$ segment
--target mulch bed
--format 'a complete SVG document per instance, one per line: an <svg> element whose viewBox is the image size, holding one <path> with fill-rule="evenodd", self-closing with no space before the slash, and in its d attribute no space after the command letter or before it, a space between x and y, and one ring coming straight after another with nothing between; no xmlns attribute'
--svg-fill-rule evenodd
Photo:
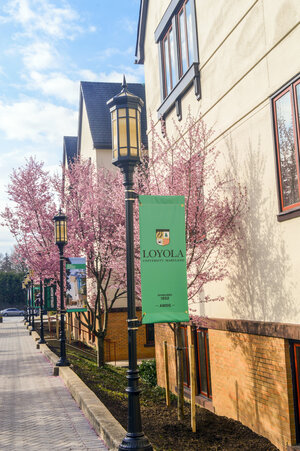
<svg viewBox="0 0 300 451"><path fill-rule="evenodd" d="M143 429L156 451L203 451L232 450L248 451L252 450L261 451L279 451L276 447L268 440L256 434L248 428L237 421L217 415L203 408L197 408L196 420L197 424L197 433L192 433L190 425L190 406L186 402L184 410L184 419L181 423L177 419L177 403L176 398L172 397L171 405L168 409L165 403L164 390L158 387L153 388L141 380L142 393L140 398ZM127 383L125 370L107 365L100 369L96 367L93 357L76 350L69 348L67 352L72 368L98 397L123 427L127 430L127 396L125 389ZM50 347L54 352L58 350L57 343L50 342Z"/></svg>

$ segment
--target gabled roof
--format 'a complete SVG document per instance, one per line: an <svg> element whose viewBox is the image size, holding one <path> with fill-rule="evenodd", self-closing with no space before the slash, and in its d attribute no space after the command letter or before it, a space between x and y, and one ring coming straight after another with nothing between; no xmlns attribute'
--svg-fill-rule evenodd
<svg viewBox="0 0 300 451"><path fill-rule="evenodd" d="M69 165L72 162L77 155L77 146L78 138L76 137L64 136L63 141L63 164L66 165L66 160Z"/></svg>
<svg viewBox="0 0 300 451"><path fill-rule="evenodd" d="M122 83L96 82L81 82L80 89L79 129L78 134L79 140L78 145L78 149L80 149L80 139L82 116L83 100L85 104L91 133L93 142L94 148L99 149L112 148L111 125L111 116L106 102L120 92L122 88ZM128 90L134 94L139 96L145 102L145 88L143 84L135 83L128 83ZM141 122L142 142L146 148L147 146L147 138L146 131L147 127L146 122L146 108L144 104L141 116Z"/></svg>
<svg viewBox="0 0 300 451"><path fill-rule="evenodd" d="M136 60L135 59L136 64L144 64L144 46L145 34L146 22L148 7L148 0L141 0L140 3L140 7L138 24L137 37L135 54Z"/></svg>

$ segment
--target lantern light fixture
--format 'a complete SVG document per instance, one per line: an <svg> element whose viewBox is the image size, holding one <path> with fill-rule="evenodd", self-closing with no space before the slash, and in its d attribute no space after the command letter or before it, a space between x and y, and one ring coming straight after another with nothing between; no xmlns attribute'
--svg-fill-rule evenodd
<svg viewBox="0 0 300 451"><path fill-rule="evenodd" d="M58 214L54 216L53 221L54 221L55 235L55 244L64 246L67 242L67 218L65 214L60 209Z"/></svg>
<svg viewBox="0 0 300 451"><path fill-rule="evenodd" d="M112 129L112 163L118 167L122 167L130 165L134 166L140 162L141 136L141 110L144 104L142 99L128 90L125 76L123 76L122 91L107 102L110 109Z"/></svg>

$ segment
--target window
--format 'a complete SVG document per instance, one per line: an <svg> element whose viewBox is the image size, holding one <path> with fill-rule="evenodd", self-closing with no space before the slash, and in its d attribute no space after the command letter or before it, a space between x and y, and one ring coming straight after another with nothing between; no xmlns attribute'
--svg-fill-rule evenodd
<svg viewBox="0 0 300 451"><path fill-rule="evenodd" d="M280 210L283 215L293 210L300 209L300 181L299 158L300 132L300 76L294 80L272 98L274 125L275 140L277 161L278 187L280 202Z"/></svg>
<svg viewBox="0 0 300 451"><path fill-rule="evenodd" d="M196 338L195 347L196 351L197 373L197 377L198 393L208 398L212 398L211 385L210 365L209 354L209 346L208 331L205 329L197 329L196 334Z"/></svg>
<svg viewBox="0 0 300 451"><path fill-rule="evenodd" d="M175 72L175 55L174 38L174 34L171 26L167 33L162 42L163 65L164 69L163 68L164 74L164 91L166 97L176 84L177 78Z"/></svg>
<svg viewBox="0 0 300 451"><path fill-rule="evenodd" d="M292 377L293 387L294 409L295 419L296 433L297 443L300 443L300 424L299 420L300 416L300 342L290 342L290 351L291 361Z"/></svg>
<svg viewBox="0 0 300 451"><path fill-rule="evenodd" d="M79 316L78 323L79 335L80 339L82 334L81 319L81 314L80 312L78 316Z"/></svg>
<svg viewBox="0 0 300 451"><path fill-rule="evenodd" d="M180 77L182 77L187 70L194 61L193 42L193 31L191 11L190 1L188 0L184 2L183 6L178 14L177 18L178 24L178 32L179 42L178 47L180 58L179 56L180 72Z"/></svg>
<svg viewBox="0 0 300 451"><path fill-rule="evenodd" d="M89 310L88 315L88 324L91 325L91 313ZM90 342L91 340L91 330L92 329L88 328L88 338Z"/></svg>
<svg viewBox="0 0 300 451"><path fill-rule="evenodd" d="M189 360L189 354L188 349L189 343L188 345L187 327L185 326L181 326L182 341L183 347L183 382L185 386L190 387L190 379Z"/></svg>
<svg viewBox="0 0 300 451"><path fill-rule="evenodd" d="M196 97L200 99L200 81L198 63L198 53L195 12L195 0L172 0L161 21L155 32L155 39L158 44L159 50L159 55L161 86L161 92L162 104L158 110L159 116L162 117L174 106L176 106L177 115L181 117L181 113L180 100L183 93L194 83Z"/></svg>
<svg viewBox="0 0 300 451"><path fill-rule="evenodd" d="M154 346L155 337L154 330L154 324L146 324L146 345L150 346Z"/></svg>

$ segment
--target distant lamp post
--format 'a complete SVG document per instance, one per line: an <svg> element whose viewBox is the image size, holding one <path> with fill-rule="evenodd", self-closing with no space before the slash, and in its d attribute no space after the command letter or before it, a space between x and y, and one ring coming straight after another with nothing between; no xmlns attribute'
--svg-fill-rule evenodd
<svg viewBox="0 0 300 451"><path fill-rule="evenodd" d="M35 321L34 317L35 313L34 304L34 282L32 276L32 274L30 274L30 289L31 307L31 323L32 331L35 331Z"/></svg>
<svg viewBox="0 0 300 451"><path fill-rule="evenodd" d="M44 332L43 313L43 287L42 280L40 277L40 340L37 342L40 344L45 344L46 342L44 338Z"/></svg>
<svg viewBox="0 0 300 451"><path fill-rule="evenodd" d="M29 307L29 290L28 285L29 287L28 273L27 273L22 284L22 286L26 293L26 305L25 318L25 322L28 322L29 320L29 326L30 324Z"/></svg>
<svg viewBox="0 0 300 451"><path fill-rule="evenodd" d="M126 390L128 394L128 427L127 434L120 446L118 450L154 450L142 430L139 395L140 393L139 384L139 373L137 363L137 347L136 334L138 327L138 320L136 316L135 293L134 258L133 203L137 196L133 189L133 175L135 167L140 161L141 125L141 112L144 102L137 96L128 91L126 81L124 76L121 92L106 103L110 108L112 127L112 163L121 169L124 177L126 221L126 248L127 282L128 336L128 347L129 369L127 372L128 388Z"/></svg>
<svg viewBox="0 0 300 451"><path fill-rule="evenodd" d="M59 213L53 218L55 231L55 242L59 249L60 261L60 312L61 316L60 327L60 358L56 364L58 366L70 366L66 356L66 340L64 318L65 313L64 306L64 260L63 251L64 247L67 243L67 219L60 209Z"/></svg>
<svg viewBox="0 0 300 451"><path fill-rule="evenodd" d="M28 324L31 328L31 281L30 274L31 273L27 272L26 276L26 280L27 298L27 318Z"/></svg>

